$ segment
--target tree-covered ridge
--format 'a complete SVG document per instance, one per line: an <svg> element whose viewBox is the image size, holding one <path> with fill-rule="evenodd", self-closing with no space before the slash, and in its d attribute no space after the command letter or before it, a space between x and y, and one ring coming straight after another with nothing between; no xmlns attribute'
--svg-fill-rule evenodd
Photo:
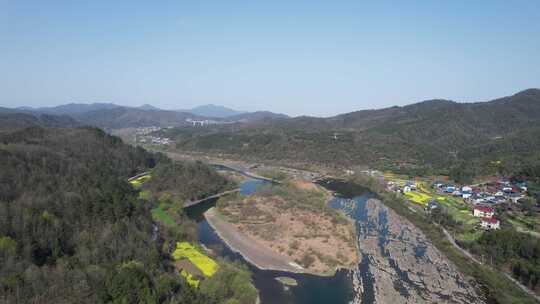
<svg viewBox="0 0 540 304"><path fill-rule="evenodd" d="M0 136L0 303L218 303L222 301L215 290L207 292L190 287L171 265L169 244L187 236L191 231L180 233L155 224L149 211L155 203L140 199L139 193L126 181L127 177L149 169L161 162L168 162L162 156L123 144L121 140L94 128L67 129L32 128L5 133ZM245 277L244 270L238 271L224 269L225 275ZM178 217L178 221L189 221L184 217Z"/></svg>
<svg viewBox="0 0 540 304"><path fill-rule="evenodd" d="M385 109L361 111L325 118L298 117L293 119L268 121L259 124L168 130L167 136L175 138L178 149L230 154L269 160L290 160L298 162L329 164L344 166L362 165L401 172L425 174L429 173L450 174L453 168L459 168L464 161L472 173L481 174L492 173L498 169L491 164L495 162L504 169L519 171L522 160L538 156L540 148L540 89L530 89L511 96L484 103L459 103L442 100L433 100L402 107L393 107Z"/></svg>
<svg viewBox="0 0 540 304"><path fill-rule="evenodd" d="M176 201L183 202L189 200L195 200L210 196L224 190L232 189L234 184L226 179L215 170L202 162L184 162L162 161L153 171L151 179L143 185L145 189L157 195L165 192L173 196Z"/></svg>

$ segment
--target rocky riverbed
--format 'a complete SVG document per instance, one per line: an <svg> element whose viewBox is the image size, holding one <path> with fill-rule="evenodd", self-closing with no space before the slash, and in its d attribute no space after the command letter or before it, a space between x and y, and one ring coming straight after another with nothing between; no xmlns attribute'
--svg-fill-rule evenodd
<svg viewBox="0 0 540 304"><path fill-rule="evenodd" d="M484 303L483 299L479 297L471 282L457 271L456 267L438 250L428 242L422 232L406 219L402 218L382 204L379 200L371 198L366 200L352 200L342 199L339 203L342 210L355 219L357 223L358 243L362 261L353 273L356 293L353 303Z"/></svg>

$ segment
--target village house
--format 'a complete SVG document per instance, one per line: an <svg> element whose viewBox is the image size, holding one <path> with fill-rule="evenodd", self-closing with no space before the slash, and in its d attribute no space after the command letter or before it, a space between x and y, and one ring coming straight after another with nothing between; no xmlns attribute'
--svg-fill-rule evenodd
<svg viewBox="0 0 540 304"><path fill-rule="evenodd" d="M410 188L411 191L413 191L417 190L416 184L412 181L407 181L405 184L405 186Z"/></svg>
<svg viewBox="0 0 540 304"><path fill-rule="evenodd" d="M508 198L512 203L518 203L520 199L525 198L525 196L521 194L513 193L509 195Z"/></svg>
<svg viewBox="0 0 540 304"><path fill-rule="evenodd" d="M448 193L452 193L457 190L456 189L454 186L450 185L448 185L444 190L444 192Z"/></svg>
<svg viewBox="0 0 540 304"><path fill-rule="evenodd" d="M491 207L485 206L475 206L473 211L473 215L476 217L489 218L493 217L494 213L493 209Z"/></svg>
<svg viewBox="0 0 540 304"><path fill-rule="evenodd" d="M465 199L470 199L468 198L472 197L472 193L468 192L462 192L462 198Z"/></svg>
<svg viewBox="0 0 540 304"><path fill-rule="evenodd" d="M440 204L437 202L433 200L426 205L425 210L429 213L431 213L432 210L441 208Z"/></svg>
<svg viewBox="0 0 540 304"><path fill-rule="evenodd" d="M444 185L444 183L437 181L435 181L432 186L434 187L432 188L437 188L439 189L443 187Z"/></svg>
<svg viewBox="0 0 540 304"><path fill-rule="evenodd" d="M492 217L485 217L481 219L481 227L485 229L499 229L500 227L500 221Z"/></svg>

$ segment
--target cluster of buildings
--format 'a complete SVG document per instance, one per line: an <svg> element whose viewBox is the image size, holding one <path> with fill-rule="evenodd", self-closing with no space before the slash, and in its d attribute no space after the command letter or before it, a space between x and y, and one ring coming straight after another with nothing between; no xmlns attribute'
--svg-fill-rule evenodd
<svg viewBox="0 0 540 304"><path fill-rule="evenodd" d="M440 192L453 195L454 196L461 197L468 202L474 204L491 204L491 205L509 202L517 203L522 199L526 197L527 187L525 183L516 183L514 184L508 181L502 180L497 180L499 181L489 182L484 184L472 186L465 185L460 188L450 184L445 184L437 182L433 185Z"/></svg>
<svg viewBox="0 0 540 304"><path fill-rule="evenodd" d="M157 145L170 145L172 141L171 140L170 138L162 137L149 136L147 138L143 138L140 142L143 143L149 143Z"/></svg>
<svg viewBox="0 0 540 304"><path fill-rule="evenodd" d="M387 181L386 186L387 190L390 191L400 193L405 193L417 190L417 186L414 182L410 181L405 182L405 185L401 186L400 185L399 183L392 181Z"/></svg>
<svg viewBox="0 0 540 304"><path fill-rule="evenodd" d="M463 198L465 202L470 203L473 207L473 216L480 218L480 226L484 229L500 229L500 221L495 218L494 206L503 203L517 203L522 199L526 197L527 188L525 183L512 183L507 180L495 180L484 184L476 185L465 185L460 187L450 184L446 184L439 182L434 182L433 187L437 189L439 193L443 193Z"/></svg>
<svg viewBox="0 0 540 304"><path fill-rule="evenodd" d="M192 125L193 126L205 126L209 125L218 124L219 122L217 121L205 119L203 120L195 120L187 117L186 122Z"/></svg>
<svg viewBox="0 0 540 304"><path fill-rule="evenodd" d="M481 227L485 229L499 229L500 227L500 221L495 218L494 215L495 214L493 208L489 206L482 205L478 205L474 207L473 211L473 215L476 217L480 217L481 219Z"/></svg>
<svg viewBox="0 0 540 304"><path fill-rule="evenodd" d="M153 132L155 132L161 130L161 127L155 126L150 126L148 127L139 127L135 129L135 134L140 135L147 135Z"/></svg>
<svg viewBox="0 0 540 304"><path fill-rule="evenodd" d="M162 130L162 127L153 126L148 127L142 127L136 128L135 133L135 142L138 143L144 144L165 145L170 145L173 141L169 138L152 135L152 133Z"/></svg>
<svg viewBox="0 0 540 304"><path fill-rule="evenodd" d="M483 184L475 185L467 185L459 186L452 184L435 181L432 186L440 195L451 195L455 197L460 197L466 202L472 206L472 212L474 217L480 218L480 227L484 229L500 229L500 221L495 218L494 208L497 204L506 203L519 203L521 199L526 198L527 187L525 183L513 183L507 180L495 180ZM416 182L408 181L401 185L390 180L387 184L387 190L405 194L405 193L417 190ZM430 212L434 209L441 207L435 199L426 204L426 211Z"/></svg>

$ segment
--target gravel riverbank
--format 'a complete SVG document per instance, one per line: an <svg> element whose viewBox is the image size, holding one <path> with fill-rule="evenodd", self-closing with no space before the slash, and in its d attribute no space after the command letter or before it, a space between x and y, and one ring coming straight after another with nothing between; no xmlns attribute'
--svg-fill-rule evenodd
<svg viewBox="0 0 540 304"><path fill-rule="evenodd" d="M359 246L362 259L359 268L356 272L358 295L353 303L484 303L483 299L479 297L470 281L458 272L455 266L437 249L429 242L420 230L407 220L399 216L376 199L369 199L364 204L359 204L353 212L362 219L357 225Z"/></svg>

